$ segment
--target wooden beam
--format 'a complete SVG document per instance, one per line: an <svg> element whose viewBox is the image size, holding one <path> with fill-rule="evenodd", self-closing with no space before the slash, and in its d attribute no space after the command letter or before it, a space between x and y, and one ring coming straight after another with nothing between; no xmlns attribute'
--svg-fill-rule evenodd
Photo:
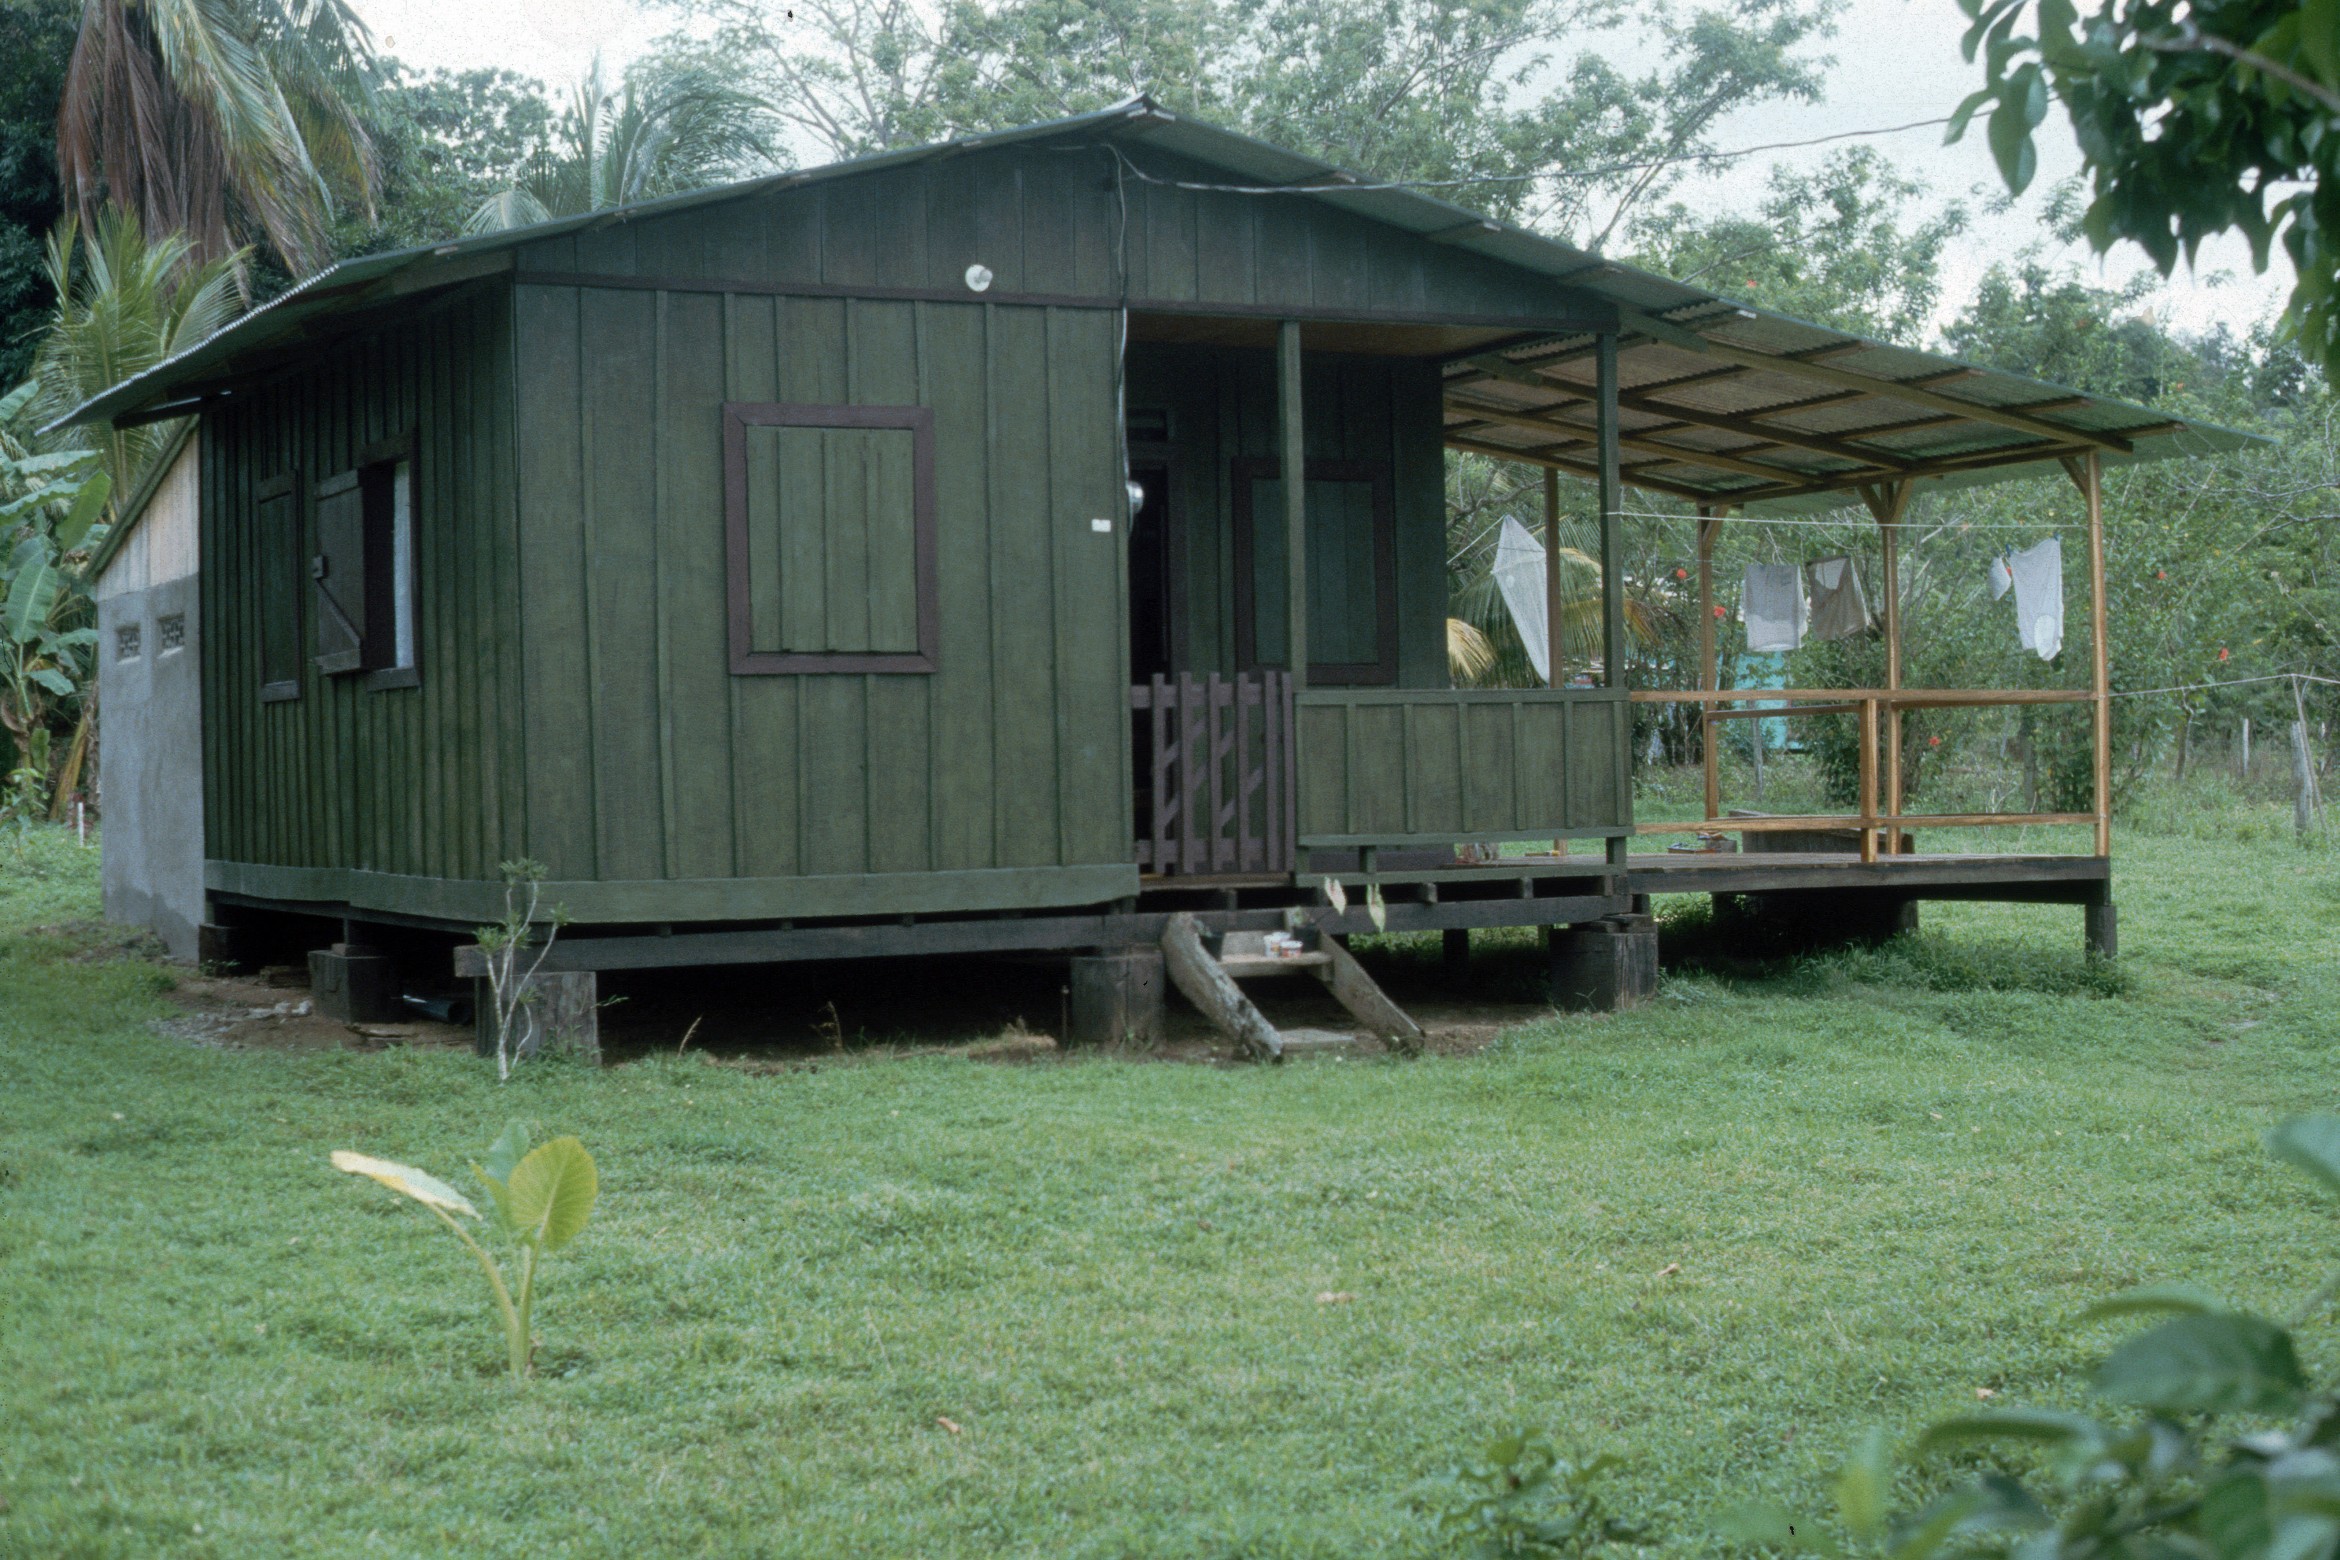
<svg viewBox="0 0 2340 1560"><path fill-rule="evenodd" d="M1731 455L1670 444L1648 437L1648 430L1616 436L1620 447L1776 483L1800 483L1810 480L1810 473L1743 460ZM1595 429L1538 411L1449 396L1446 404L1496 422L1594 437Z"/></svg>
<svg viewBox="0 0 2340 1560"><path fill-rule="evenodd" d="M1916 385L1859 374L1823 363L1762 353L1712 339L1628 309L1619 308L1621 327L1691 350L1750 367L1857 390L2066 443L2080 443L2123 454L2133 453L2133 445L2117 436L2084 430L2032 417L2014 411L1944 396Z"/></svg>
<svg viewBox="0 0 2340 1560"><path fill-rule="evenodd" d="M1285 529L1287 659L1295 691L1307 687L1309 656L1305 494L1307 485L1302 397L1301 327L1297 321L1283 320L1278 327L1278 414Z"/></svg>
<svg viewBox="0 0 2340 1560"><path fill-rule="evenodd" d="M1476 441L1449 432L1444 439L1445 447L1494 458L1556 468L1573 476L1597 480L1600 472L1597 465L1556 455L1549 449L1528 450ZM1625 479L1635 486L1696 502L1713 499L1716 495L1694 487L1627 473Z"/></svg>

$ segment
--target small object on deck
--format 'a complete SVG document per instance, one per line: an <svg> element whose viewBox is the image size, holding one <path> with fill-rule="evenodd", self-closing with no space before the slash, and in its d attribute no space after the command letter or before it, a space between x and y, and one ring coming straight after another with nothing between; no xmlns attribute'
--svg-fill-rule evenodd
<svg viewBox="0 0 2340 1560"><path fill-rule="evenodd" d="M1071 961L1067 1038L1079 1045L1122 1044L1144 1048L1158 1044L1162 1038L1165 994L1163 952L1156 947L1133 947L1100 954L1076 956Z"/></svg>

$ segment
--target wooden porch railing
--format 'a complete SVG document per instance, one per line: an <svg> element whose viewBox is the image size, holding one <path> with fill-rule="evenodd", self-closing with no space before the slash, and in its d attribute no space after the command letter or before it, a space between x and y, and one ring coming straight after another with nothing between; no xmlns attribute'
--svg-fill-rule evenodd
<svg viewBox="0 0 2340 1560"><path fill-rule="evenodd" d="M1141 716L1145 749L1138 797L1141 829L1135 848L1140 869L1167 875L1285 874L1294 870L1296 855L1294 721L1291 674L1272 670L1257 674L1156 677L1131 689L1131 708Z"/></svg>
<svg viewBox="0 0 2340 1560"><path fill-rule="evenodd" d="M2017 813L1913 815L1879 807L1880 722L1916 708L1983 708L2038 704L2098 703L2099 695L2079 690L1826 689L1746 688L1726 690L1634 690L1629 697L1636 703L1694 703L1700 705L1702 749L1712 755L1716 723L1732 719L1761 719L1851 713L1859 720L1858 814L1721 818L1711 763L1704 820L1692 822L1650 822L1637 825L1640 834L1695 832L1768 832L1849 829L1858 831L1860 857L1865 863L1878 860L1881 834L1887 855L1898 854L1900 830L1914 826L1969 827L2029 825L2102 825L2108 804L2106 766L2096 766L2094 811L2087 813ZM1786 701L1776 706L1722 709L1723 704L1755 704L1761 701Z"/></svg>

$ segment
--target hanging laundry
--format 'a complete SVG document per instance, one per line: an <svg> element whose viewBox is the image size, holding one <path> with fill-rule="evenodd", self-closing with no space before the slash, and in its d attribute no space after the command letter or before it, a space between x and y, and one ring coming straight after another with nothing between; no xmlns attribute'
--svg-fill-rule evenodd
<svg viewBox="0 0 2340 1560"><path fill-rule="evenodd" d="M2060 539L2051 537L2030 548L2010 555L2007 561L2016 603L2021 646L2045 660L2052 660L2062 648L2064 624L2064 599Z"/></svg>
<svg viewBox="0 0 2340 1560"><path fill-rule="evenodd" d="M1812 638L1822 641L1839 640L1866 633L1873 622L1856 568L1849 557L1841 556L1810 561L1804 566L1810 605L1809 631Z"/></svg>
<svg viewBox="0 0 2340 1560"><path fill-rule="evenodd" d="M1993 557L1989 569L1989 581L1991 597L1995 601L2004 597L2013 584L2013 577L2006 553L2003 551Z"/></svg>
<svg viewBox="0 0 2340 1560"><path fill-rule="evenodd" d="M1746 628L1749 652L1776 653L1800 649L1806 624L1806 608L1799 569L1790 563L1749 563L1746 567L1740 613Z"/></svg>
<svg viewBox="0 0 2340 1560"><path fill-rule="evenodd" d="M1493 577L1539 681L1549 684L1549 643L1546 588L1546 552L1540 542L1515 518L1506 517L1500 531L1492 568Z"/></svg>

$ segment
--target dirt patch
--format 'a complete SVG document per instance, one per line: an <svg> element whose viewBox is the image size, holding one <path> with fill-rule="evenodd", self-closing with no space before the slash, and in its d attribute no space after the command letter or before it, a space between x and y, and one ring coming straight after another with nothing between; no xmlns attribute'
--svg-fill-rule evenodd
<svg viewBox="0 0 2340 1560"><path fill-rule="evenodd" d="M471 1028L425 1021L350 1025L316 1012L304 969L282 965L246 975L185 974L165 996L180 1012L156 1025L159 1031L183 1042L223 1049L334 1050L381 1050L397 1044L469 1049L473 1043Z"/></svg>

